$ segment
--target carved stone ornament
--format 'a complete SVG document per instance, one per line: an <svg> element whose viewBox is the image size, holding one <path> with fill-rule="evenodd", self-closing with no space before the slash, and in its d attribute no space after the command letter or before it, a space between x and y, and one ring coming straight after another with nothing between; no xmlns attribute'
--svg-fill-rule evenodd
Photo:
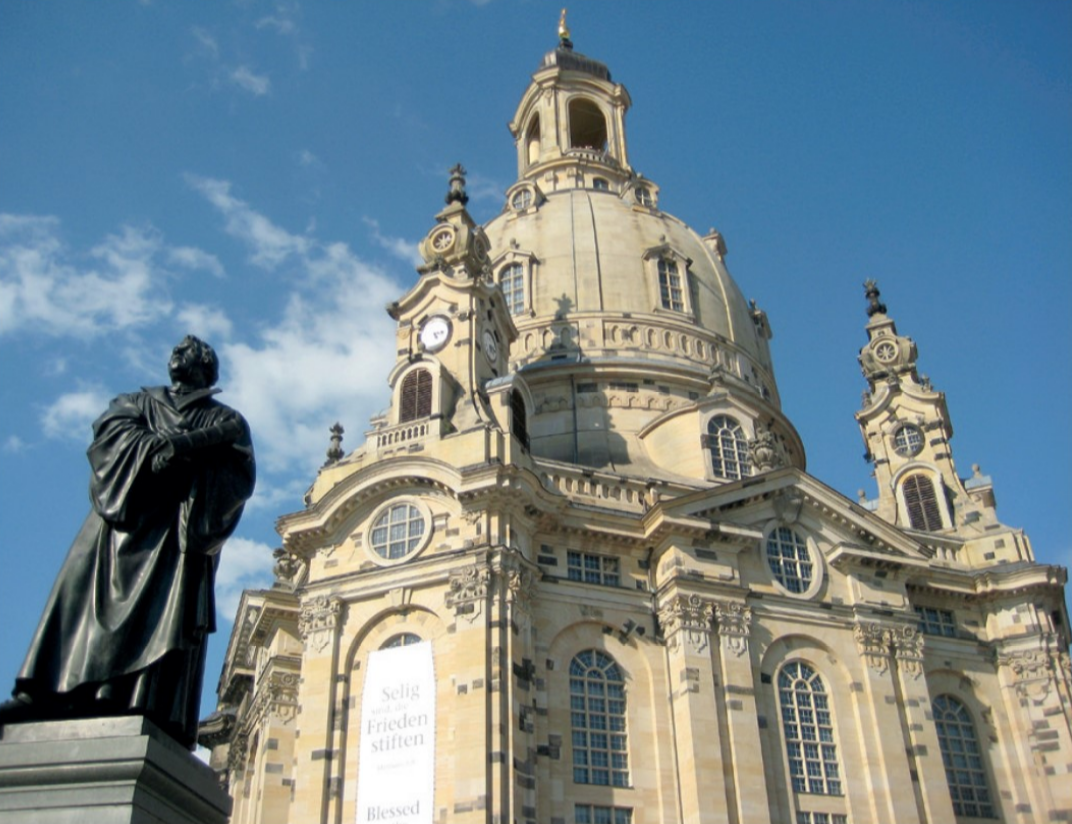
<svg viewBox="0 0 1072 824"><path fill-rule="evenodd" d="M881 674L887 671L889 664L889 647L892 642L892 631L875 622L857 622L854 627L854 636L859 653L869 667L876 672Z"/></svg>
<svg viewBox="0 0 1072 824"><path fill-rule="evenodd" d="M747 651L752 619L752 608L738 602L715 603L714 609L718 624L718 630L726 648L737 656L741 656Z"/></svg>
<svg viewBox="0 0 1072 824"><path fill-rule="evenodd" d="M276 560L273 569L277 582L285 588L293 590L298 584L306 565L304 560L298 556L282 548L279 548L273 551L273 556Z"/></svg>
<svg viewBox="0 0 1072 824"><path fill-rule="evenodd" d="M447 606L455 611L456 617L463 618L472 624L483 613L484 605L487 598L490 573L487 568L474 564L450 575L449 584L450 588L445 598Z"/></svg>
<svg viewBox="0 0 1072 824"><path fill-rule="evenodd" d="M784 450L775 435L767 425L757 421L755 428L755 437L748 443L752 465L756 472L767 472L785 466L786 462Z"/></svg>
<svg viewBox="0 0 1072 824"><path fill-rule="evenodd" d="M302 604L299 616L299 632L308 650L319 653L325 650L331 641L341 613L342 605L341 599L332 596L320 595Z"/></svg>
<svg viewBox="0 0 1072 824"><path fill-rule="evenodd" d="M924 646L924 638L917 628L912 626L904 626L891 632L894 649L899 668L914 679L918 679L923 674Z"/></svg>
<svg viewBox="0 0 1072 824"><path fill-rule="evenodd" d="M299 677L297 673L276 671L270 673L257 688L245 722L247 729L253 729L267 720L288 723L296 717L298 702L298 685Z"/></svg>
<svg viewBox="0 0 1072 824"><path fill-rule="evenodd" d="M675 648L683 641L686 652L702 653L708 646L715 609L714 604L695 595L676 597L664 606L658 616L671 647Z"/></svg>
<svg viewBox="0 0 1072 824"><path fill-rule="evenodd" d="M227 761L227 771L229 775L236 776L244 772L247 757L249 737L247 733L237 733L232 741L228 752Z"/></svg>
<svg viewBox="0 0 1072 824"><path fill-rule="evenodd" d="M1055 667L1059 662L1054 657L1042 650L1027 650L1015 652L998 654L997 661L999 667L1007 668L1012 677L1013 684L1021 698L1029 699L1036 703L1042 703L1050 693L1055 674Z"/></svg>

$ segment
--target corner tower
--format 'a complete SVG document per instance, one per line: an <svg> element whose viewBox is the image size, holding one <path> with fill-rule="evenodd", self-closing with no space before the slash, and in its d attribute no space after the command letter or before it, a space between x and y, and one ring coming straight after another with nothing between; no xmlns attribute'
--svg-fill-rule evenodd
<svg viewBox="0 0 1072 824"><path fill-rule="evenodd" d="M518 156L518 181L508 189L502 213L485 226L492 249L491 274L500 287L519 334L510 367L526 379L534 399L530 430L534 457L655 479L735 480L753 473L753 446L763 443L758 466L805 466L804 449L792 424L782 415L768 344L771 332L765 313L745 300L726 266L726 244L713 228L702 236L664 209L658 185L633 169L628 157L625 120L632 101L625 87L613 81L607 66L576 51L562 21L557 47L544 56L509 125Z"/></svg>

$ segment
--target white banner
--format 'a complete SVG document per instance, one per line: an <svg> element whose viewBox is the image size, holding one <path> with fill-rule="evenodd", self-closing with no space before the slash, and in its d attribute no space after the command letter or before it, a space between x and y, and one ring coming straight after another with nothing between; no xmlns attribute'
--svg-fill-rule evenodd
<svg viewBox="0 0 1072 824"><path fill-rule="evenodd" d="M368 657L360 714L360 754L357 795L357 824L431 824L433 820L435 751L435 678L431 642L422 642L373 652Z"/></svg>

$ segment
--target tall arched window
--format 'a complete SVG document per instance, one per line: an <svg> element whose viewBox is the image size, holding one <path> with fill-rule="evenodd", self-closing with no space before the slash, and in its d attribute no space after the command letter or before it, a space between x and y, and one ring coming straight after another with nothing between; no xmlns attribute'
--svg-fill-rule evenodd
<svg viewBox="0 0 1072 824"><path fill-rule="evenodd" d="M683 312L685 308L681 274L677 262L663 258L658 261L658 272L661 303L662 307L674 311Z"/></svg>
<svg viewBox="0 0 1072 824"><path fill-rule="evenodd" d="M628 757L626 731L626 704L623 675L615 661L604 653L597 650L587 650L577 655L570 664L570 700L574 783L624 787L628 786Z"/></svg>
<svg viewBox="0 0 1072 824"><path fill-rule="evenodd" d="M508 311L513 315L521 314L525 308L524 281L524 266L520 263L511 263L503 268L500 273L500 285Z"/></svg>
<svg viewBox="0 0 1072 824"><path fill-rule="evenodd" d="M713 472L716 477L734 480L751 475L751 467L747 440L741 427L737 421L725 415L712 417L708 424L708 445L711 455Z"/></svg>
<svg viewBox="0 0 1072 824"><path fill-rule="evenodd" d="M843 795L841 775L836 750L829 698L820 675L804 662L796 661L785 664L778 675L779 704L793 792L829 795Z"/></svg>
<svg viewBox="0 0 1072 824"><path fill-rule="evenodd" d="M913 529L929 531L937 531L943 528L940 509L934 484L929 477L919 473L907 476L902 485L906 508L910 524Z"/></svg>
<svg viewBox="0 0 1072 824"><path fill-rule="evenodd" d="M539 159L541 136L540 119L538 113L531 121L526 134L526 151L527 161L529 165L536 163Z"/></svg>
<svg viewBox="0 0 1072 824"><path fill-rule="evenodd" d="M407 374L403 381L400 394L400 407L399 422L405 422L429 416L432 408L432 375L427 369L418 369Z"/></svg>
<svg viewBox="0 0 1072 824"><path fill-rule="evenodd" d="M529 435L527 429L527 412L524 399L520 392L515 389L510 393L511 425L511 429L514 435L522 444L525 448L529 448Z"/></svg>
<svg viewBox="0 0 1072 824"><path fill-rule="evenodd" d="M995 817L986 771L972 719L967 709L959 700L949 695L940 695L933 700L934 717L954 810L957 815L988 818Z"/></svg>
<svg viewBox="0 0 1072 824"><path fill-rule="evenodd" d="M584 148L605 151L607 147L607 132L606 121L600 108L592 101L582 98L577 98L570 101L568 109L569 114L570 148Z"/></svg>

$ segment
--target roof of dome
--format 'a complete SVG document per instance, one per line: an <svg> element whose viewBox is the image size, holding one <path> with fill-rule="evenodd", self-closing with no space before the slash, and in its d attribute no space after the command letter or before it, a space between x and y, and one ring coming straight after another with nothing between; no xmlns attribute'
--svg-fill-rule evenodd
<svg viewBox="0 0 1072 824"><path fill-rule="evenodd" d="M607 66L601 62L574 51L571 47L560 44L557 48L545 54L538 71L554 66L567 70L577 71L593 75L610 83L611 75Z"/></svg>
<svg viewBox="0 0 1072 824"><path fill-rule="evenodd" d="M717 234L704 239L680 220L660 210L635 205L631 189L624 194L591 189L567 189L549 194L537 208L519 213L509 209L488 223L486 229L492 248L498 252L513 249L533 255L539 262L538 276L532 286L531 309L536 321L562 314L564 305L574 313L599 312L609 315L654 316L670 325L688 324L743 352L768 374L772 374L768 346L754 320L752 311L720 257ZM661 306L656 259L667 254L680 259L688 274L685 312L668 311Z"/></svg>

